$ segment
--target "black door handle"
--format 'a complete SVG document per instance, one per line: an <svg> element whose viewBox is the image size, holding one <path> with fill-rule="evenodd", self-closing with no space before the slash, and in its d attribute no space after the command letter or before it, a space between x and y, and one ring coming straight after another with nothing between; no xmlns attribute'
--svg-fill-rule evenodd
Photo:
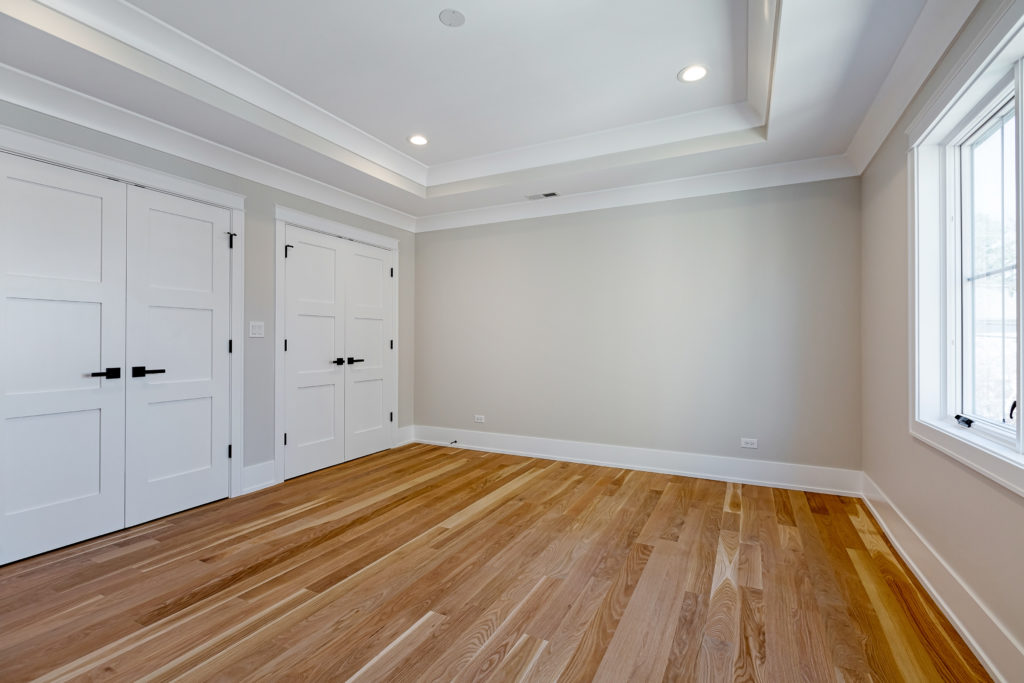
<svg viewBox="0 0 1024 683"><path fill-rule="evenodd" d="M347 362L350 364L358 363L360 362L364 362L365 359L359 359L351 357L348 357Z"/></svg>
<svg viewBox="0 0 1024 683"><path fill-rule="evenodd" d="M345 359L343 358L337 358L334 360L330 362L339 366L340 366L345 364Z"/></svg>
<svg viewBox="0 0 1024 683"><path fill-rule="evenodd" d="M107 379L121 379L121 371L120 367L115 367L113 368L108 368L104 371L90 373L89 377L99 377Z"/></svg>
<svg viewBox="0 0 1024 683"><path fill-rule="evenodd" d="M132 377L134 378L143 377L150 374L163 374L167 371L164 369L148 369L144 366L132 366Z"/></svg>

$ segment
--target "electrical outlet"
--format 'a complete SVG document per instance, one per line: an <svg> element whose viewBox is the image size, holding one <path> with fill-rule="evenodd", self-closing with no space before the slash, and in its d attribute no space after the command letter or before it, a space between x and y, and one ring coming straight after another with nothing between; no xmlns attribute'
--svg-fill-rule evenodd
<svg viewBox="0 0 1024 683"><path fill-rule="evenodd" d="M483 415L474 415L474 422L477 423L484 423L485 421L485 416Z"/></svg>
<svg viewBox="0 0 1024 683"><path fill-rule="evenodd" d="M265 335L265 323L262 321L249 321L249 338L263 338Z"/></svg>
<svg viewBox="0 0 1024 683"><path fill-rule="evenodd" d="M740 441L741 448L750 449L758 449L758 439L752 438L743 437Z"/></svg>

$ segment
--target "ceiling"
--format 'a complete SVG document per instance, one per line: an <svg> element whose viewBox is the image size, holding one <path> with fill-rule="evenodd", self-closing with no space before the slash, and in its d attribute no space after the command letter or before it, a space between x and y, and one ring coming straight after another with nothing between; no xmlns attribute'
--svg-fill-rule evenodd
<svg viewBox="0 0 1024 683"><path fill-rule="evenodd" d="M637 0L627 5L609 0L442 0L451 5L398 0L381 3L257 0L0 0L0 99L258 180L286 179L287 189L408 230L431 230L735 189L859 174L971 11L975 0ZM696 83L680 83L675 74L690 63L706 65L709 76ZM454 7L466 16L465 26L450 29L437 19L444 7ZM430 144L417 148L407 140L414 132L428 136ZM556 199L529 201L527 195L558 191Z"/></svg>

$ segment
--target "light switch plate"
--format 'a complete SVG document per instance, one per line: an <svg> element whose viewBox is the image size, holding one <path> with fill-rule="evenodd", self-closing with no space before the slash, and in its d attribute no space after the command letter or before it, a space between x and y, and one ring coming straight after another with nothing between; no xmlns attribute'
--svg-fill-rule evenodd
<svg viewBox="0 0 1024 683"><path fill-rule="evenodd" d="M262 321L249 321L249 338L263 338L265 335L265 323Z"/></svg>

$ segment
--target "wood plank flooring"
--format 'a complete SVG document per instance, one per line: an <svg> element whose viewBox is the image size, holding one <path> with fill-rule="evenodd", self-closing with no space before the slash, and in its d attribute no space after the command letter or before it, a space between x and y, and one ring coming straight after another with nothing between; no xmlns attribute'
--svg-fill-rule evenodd
<svg viewBox="0 0 1024 683"><path fill-rule="evenodd" d="M207 506L0 568L0 680L249 680L734 681L990 681L980 664L894 553L863 504L856 499L414 444L324 470L257 493Z"/></svg>

